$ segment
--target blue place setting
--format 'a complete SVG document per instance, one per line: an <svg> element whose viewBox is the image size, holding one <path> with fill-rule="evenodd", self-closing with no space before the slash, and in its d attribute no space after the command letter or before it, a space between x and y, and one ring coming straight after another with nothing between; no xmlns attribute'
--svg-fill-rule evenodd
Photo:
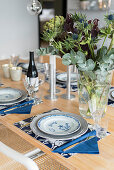
<svg viewBox="0 0 114 170"><path fill-rule="evenodd" d="M5 88L0 89L0 94L1 98L0 103L0 115L3 116L7 114L14 114L12 113L19 114L30 114L32 107L32 106L34 102L33 100L28 100L27 95L27 93L23 90L18 89L14 88L7 87Z"/></svg>
<svg viewBox="0 0 114 170"><path fill-rule="evenodd" d="M67 72L62 72L64 73L57 73L56 78L56 85L62 88L67 88ZM71 73L71 79L70 77L71 83L71 90L72 92L76 92L78 90L77 87L77 78L78 78L76 73L74 72Z"/></svg>
<svg viewBox="0 0 114 170"><path fill-rule="evenodd" d="M96 132L95 130L91 130L91 125L88 124L87 121L80 116L72 113L63 112L55 108L47 112L42 113L37 115L15 123L14 125L19 128L26 133L47 146L52 149L52 152L61 154L63 157L68 158L74 154L78 153L85 154L99 154L98 141L101 138L96 137ZM73 128L75 129L72 129L74 121L76 123L76 127ZM62 115L63 116L65 120L64 124L61 119L62 119ZM69 131L69 126L71 126L71 134ZM55 115L57 116L55 119Z"/></svg>

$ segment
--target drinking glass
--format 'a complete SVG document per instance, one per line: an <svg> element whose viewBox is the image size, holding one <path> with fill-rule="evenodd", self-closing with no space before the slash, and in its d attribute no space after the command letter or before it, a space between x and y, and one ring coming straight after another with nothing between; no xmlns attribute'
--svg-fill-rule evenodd
<svg viewBox="0 0 114 170"><path fill-rule="evenodd" d="M48 63L44 63L43 66L44 66L43 69L44 67L45 80L46 82L49 78L49 64Z"/></svg>
<svg viewBox="0 0 114 170"><path fill-rule="evenodd" d="M96 136L100 138L104 138L107 134L108 124L108 120L106 116L104 117L99 120L96 132Z"/></svg>
<svg viewBox="0 0 114 170"><path fill-rule="evenodd" d="M96 102L94 101L93 103L89 103L89 108L92 108L90 109L92 117L94 122L93 129L96 130L96 135L97 137L102 138L106 136L107 129L108 123L107 119L103 117L104 115L105 110L106 112L106 106L104 105L101 106L103 107L96 107Z"/></svg>
<svg viewBox="0 0 114 170"><path fill-rule="evenodd" d="M25 89L27 90L29 97L28 96L29 100L34 100L34 105L40 104L38 103L41 101L38 100L36 96L36 92L34 90L35 86L35 82L33 85L33 83L31 84L29 80L27 78L23 79Z"/></svg>
<svg viewBox="0 0 114 170"><path fill-rule="evenodd" d="M31 82L26 76L25 79L23 79L24 86L28 93L29 97L28 96L29 100L34 100L34 105L40 104L41 102L42 93L41 92L39 86L40 88L40 84L41 85L44 83L43 76L42 74L39 74L38 90L38 91L33 90L35 89L35 85L37 80L35 81L33 82L35 83L31 83Z"/></svg>
<svg viewBox="0 0 114 170"><path fill-rule="evenodd" d="M11 63L9 63L16 67L19 61L19 56L14 54L12 54L10 58L11 59Z"/></svg>

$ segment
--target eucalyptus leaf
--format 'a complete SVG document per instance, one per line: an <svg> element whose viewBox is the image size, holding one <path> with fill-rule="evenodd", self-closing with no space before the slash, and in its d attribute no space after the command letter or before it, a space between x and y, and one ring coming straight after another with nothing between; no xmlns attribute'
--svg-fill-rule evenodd
<svg viewBox="0 0 114 170"><path fill-rule="evenodd" d="M78 50L77 55L83 58L85 58L85 54L83 52L79 51Z"/></svg>
<svg viewBox="0 0 114 170"><path fill-rule="evenodd" d="M97 51L97 56L102 57L106 55L107 51L107 47L105 46L104 46Z"/></svg>
<svg viewBox="0 0 114 170"><path fill-rule="evenodd" d="M47 49L47 54L51 53L54 49L54 47L52 46L48 46Z"/></svg>
<svg viewBox="0 0 114 170"><path fill-rule="evenodd" d="M111 54L110 57L110 59L114 60L114 54Z"/></svg>
<svg viewBox="0 0 114 170"><path fill-rule="evenodd" d="M67 54L63 55L62 59L62 63L65 65L70 65L71 63L71 58L69 53L65 53Z"/></svg>
<svg viewBox="0 0 114 170"><path fill-rule="evenodd" d="M36 54L39 56L41 56L42 53L40 49L36 49Z"/></svg>
<svg viewBox="0 0 114 170"><path fill-rule="evenodd" d="M106 63L110 63L110 59L108 55L106 55L102 57L103 61Z"/></svg>
<svg viewBox="0 0 114 170"><path fill-rule="evenodd" d="M81 71L86 71L86 63L78 63L78 69Z"/></svg>
<svg viewBox="0 0 114 170"><path fill-rule="evenodd" d="M91 71L86 71L85 74L87 74L91 80L95 80L96 79L96 75L95 72Z"/></svg>
<svg viewBox="0 0 114 170"><path fill-rule="evenodd" d="M108 52L107 57L108 58L109 58L114 61L114 48L113 48Z"/></svg>
<svg viewBox="0 0 114 170"><path fill-rule="evenodd" d="M76 56L71 56L71 63L75 65L77 62Z"/></svg>
<svg viewBox="0 0 114 170"><path fill-rule="evenodd" d="M103 63L99 66L105 69L108 67L108 63Z"/></svg>
<svg viewBox="0 0 114 170"><path fill-rule="evenodd" d="M94 70L95 66L95 62L91 59L89 59L86 61L86 65L87 71L91 71Z"/></svg>
<svg viewBox="0 0 114 170"><path fill-rule="evenodd" d="M46 48L41 48L42 55L46 55L47 53L47 52Z"/></svg>
<svg viewBox="0 0 114 170"><path fill-rule="evenodd" d="M71 57L76 55L76 53L73 49L72 51L71 49L70 54Z"/></svg>

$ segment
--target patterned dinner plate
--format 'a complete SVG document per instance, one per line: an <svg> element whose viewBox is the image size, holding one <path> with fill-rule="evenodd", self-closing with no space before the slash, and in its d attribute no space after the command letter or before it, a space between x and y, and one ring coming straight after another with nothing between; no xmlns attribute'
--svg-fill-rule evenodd
<svg viewBox="0 0 114 170"><path fill-rule="evenodd" d="M54 135L66 135L76 132L74 131L78 131L80 127L80 123L79 120L71 116L65 115L51 115L43 117L38 121L37 125L40 130L46 133Z"/></svg>
<svg viewBox="0 0 114 170"><path fill-rule="evenodd" d="M78 138L80 136L86 133L88 129L88 125L87 121L80 116L72 113L64 112L57 112L53 111L50 113L40 114L35 117L30 124L30 127L34 134L38 135L38 136L51 139L60 140L65 140ZM74 132L67 134L57 135L59 134L54 135L56 134L48 134L46 131L46 133L39 129L38 126L38 122L43 118L47 116L48 118L48 116L52 116L53 115L61 115L59 116L63 115L71 117L79 121L80 125L80 128L78 130L74 130ZM76 125L77 127L77 123L76 121Z"/></svg>
<svg viewBox="0 0 114 170"><path fill-rule="evenodd" d="M64 73L60 73L56 75L58 76L56 77L58 81L66 82L67 80L67 73L65 71ZM76 82L77 80L77 74L75 73L71 73L70 77L71 75L71 82Z"/></svg>
<svg viewBox="0 0 114 170"><path fill-rule="evenodd" d="M2 102L8 102L13 101L18 99L22 96L22 92L19 90L14 88L6 87L8 88L4 88L0 89L0 102L4 103Z"/></svg>
<svg viewBox="0 0 114 170"><path fill-rule="evenodd" d="M0 102L0 105L3 106L11 105L21 102L27 98L27 92L23 90L17 89L15 90L18 90L21 94L22 95L18 98L14 100L12 100L5 102L7 101L3 102ZM7 89L6 87L5 89Z"/></svg>

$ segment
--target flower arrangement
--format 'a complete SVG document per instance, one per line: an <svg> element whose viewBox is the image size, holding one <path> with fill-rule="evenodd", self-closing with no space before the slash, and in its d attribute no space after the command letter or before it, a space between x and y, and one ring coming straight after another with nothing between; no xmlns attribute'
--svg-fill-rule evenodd
<svg viewBox="0 0 114 170"><path fill-rule="evenodd" d="M111 78L110 75L110 70L114 70L114 14L105 15L105 19L106 23L105 27L99 29L99 20L97 19L91 20L87 20L85 15L78 13L74 14L67 14L66 18L60 16L56 16L44 25L43 40L47 41L51 44L46 48L41 48L37 50L37 55L43 55L51 53L52 54L59 54L62 58L62 63L65 65L76 65L77 68L80 74L80 80L78 86L80 90L79 95L79 101L82 101L89 105L86 110L88 115L90 114L92 105L98 106L99 108L103 106L101 105L107 103L106 93L108 97L108 88L106 88L106 83L108 86ZM104 43L108 40L106 39L110 39L110 44L107 48ZM85 89L88 92L85 95Z"/></svg>
<svg viewBox="0 0 114 170"><path fill-rule="evenodd" d="M47 53L58 54L62 56L63 64L68 65L72 64L76 64L77 68L82 71L97 71L97 70L105 72L105 71L112 70L114 67L114 47L113 49L114 43L114 14L107 15L105 16L106 26L103 28L99 28L98 25L99 20L97 19L91 20L87 20L85 15L78 13L79 14L75 13L76 14L67 14L66 19L64 17L60 16L56 16L44 25L43 36L43 40L50 42L50 46L46 48L39 48L41 49L36 52L41 55L43 53ZM105 42L108 37L111 41L109 47L104 46ZM101 47L97 50L97 46L98 42L102 39L104 39Z"/></svg>

